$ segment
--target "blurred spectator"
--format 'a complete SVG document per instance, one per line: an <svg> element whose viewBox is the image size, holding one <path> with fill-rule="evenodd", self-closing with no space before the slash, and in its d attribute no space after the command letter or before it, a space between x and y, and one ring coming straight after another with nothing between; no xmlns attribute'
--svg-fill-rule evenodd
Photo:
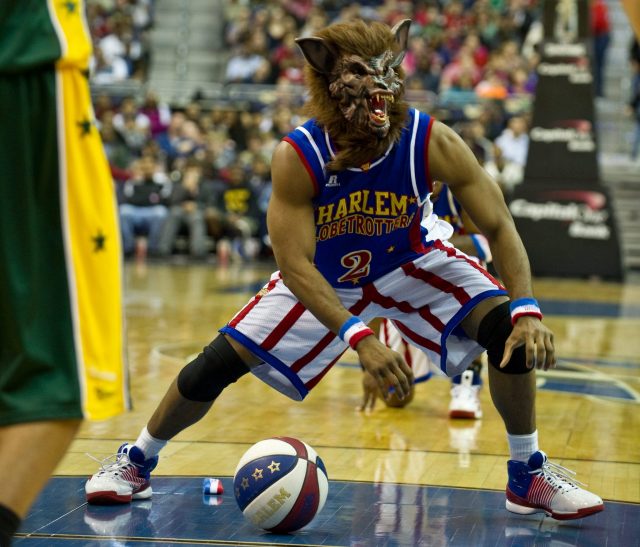
<svg viewBox="0 0 640 547"><path fill-rule="evenodd" d="M172 113L167 130L156 135L155 139L163 153L168 158L172 159L178 156L177 145L182 133L182 127L186 119L184 113L178 111Z"/></svg>
<svg viewBox="0 0 640 547"><path fill-rule="evenodd" d="M492 99L503 100L507 98L508 94L508 89L503 80L498 73L492 70L488 70L485 74L484 78L479 82L475 89L477 96L482 99Z"/></svg>
<svg viewBox="0 0 640 547"><path fill-rule="evenodd" d="M501 150L504 157L507 162L512 162L524 168L526 163L529 143L529 138L527 130L527 123L524 117L520 116L514 116L509 121L507 127L495 141Z"/></svg>
<svg viewBox="0 0 640 547"><path fill-rule="evenodd" d="M94 46L94 55L91 61L90 66L92 82L98 84L111 84L125 80L129 74L126 62L121 57L106 58L100 46Z"/></svg>
<svg viewBox="0 0 640 547"><path fill-rule="evenodd" d="M161 231L168 214L166 202L170 188L166 175L157 170L156 164L153 158L146 155L135 164L133 177L125 183L119 208L124 254L129 257L134 253L136 246L136 236L147 236L147 250L150 255L158 255Z"/></svg>
<svg viewBox="0 0 640 547"><path fill-rule="evenodd" d="M512 196L514 187L522 182L524 173L523 166L511 161L506 160L499 146L494 144L492 158L484 164L484 168L488 173L500 186L507 200Z"/></svg>
<svg viewBox="0 0 640 547"><path fill-rule="evenodd" d="M123 137L116 130L113 123L113 113L108 111L103 114L100 126L100 133L107 158L112 169L112 173L116 179L126 178L130 175L127 171L133 157L132 151ZM123 173L118 177L116 173Z"/></svg>
<svg viewBox="0 0 640 547"><path fill-rule="evenodd" d="M235 51L230 58L227 65L225 80L228 83L261 83L266 81L269 76L271 69L269 62L265 57L252 50L249 41L251 35L243 35Z"/></svg>
<svg viewBox="0 0 640 547"><path fill-rule="evenodd" d="M182 157L186 158L199 156L200 154L204 152L204 140L201 132L196 122L187 119L182 123L176 141L175 139L174 147L177 157Z"/></svg>
<svg viewBox="0 0 640 547"><path fill-rule="evenodd" d="M610 41L610 26L608 8L605 0L591 0L590 4L591 16L591 29L594 47L594 86L596 97L604 97L604 76L606 61L606 55Z"/></svg>
<svg viewBox="0 0 640 547"><path fill-rule="evenodd" d="M169 212L163 226L158 248L161 256L170 256L174 250L179 233L186 228L189 244L189 252L192 257L198 259L206 256L207 250L206 227L204 213L207 203L212 197L206 195L206 189L202 182L202 167L196 162L192 161L187 163L180 181L174 185L168 200Z"/></svg>
<svg viewBox="0 0 640 547"><path fill-rule="evenodd" d="M94 50L101 50L94 60L93 80L97 83L111 83L130 77L144 79L148 69L150 53L148 30L153 24L153 0L87 0L87 19L94 42ZM123 69L126 69L126 74L122 77Z"/></svg>
<svg viewBox="0 0 640 547"><path fill-rule="evenodd" d="M206 218L210 233L217 242L216 251L220 263L224 264L230 259L235 261L244 258L253 258L257 251L257 243L253 238L257 232L260 220L256 194L242 168L239 164L234 164L228 171L227 183L211 204L206 213Z"/></svg>
<svg viewBox="0 0 640 547"><path fill-rule="evenodd" d="M139 111L143 115L149 120L149 125L150 133L153 138L167 130L171 119L171 111L168 105L160 101L159 97L153 91L147 91L143 104Z"/></svg>

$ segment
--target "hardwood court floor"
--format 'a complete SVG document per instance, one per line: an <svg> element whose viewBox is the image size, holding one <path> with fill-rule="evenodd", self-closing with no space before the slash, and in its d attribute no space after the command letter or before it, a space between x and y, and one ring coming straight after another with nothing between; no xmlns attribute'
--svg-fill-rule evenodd
<svg viewBox="0 0 640 547"><path fill-rule="evenodd" d="M231 477L240 456L252 444L266 437L286 435L301 438L316 448L326 465L331 480L351 483L405 485L470 489L468 495L491 494L502 508L508 450L502 423L491 403L487 389L482 390L484 417L477 422L448 420L449 381L438 377L418 386L415 400L405 409L388 409L381 405L367 415L354 410L360 401L360 372L353 353L348 353L302 403L292 402L249 375L224 392L204 420L179 435L163 452L154 477ZM535 281L536 293L546 314L544 322L554 330L560 363L556 370L538 374L538 422L541 446L553 460L577 472L578 478L606 500L640 504L640 284L546 279ZM98 465L85 454L101 459L114 453L121 442L135 439L176 373L259 288L271 272L271 266L240 265L222 269L212 265L177 265L129 263L126 268L126 308L132 393L135 407L132 412L105 422L84 424L75 443L56 471L56 475L82 478L96 471ZM640 506L630 505L636 525L640 516ZM259 534L253 542L271 542ZM231 494L226 507L235 505Z"/></svg>

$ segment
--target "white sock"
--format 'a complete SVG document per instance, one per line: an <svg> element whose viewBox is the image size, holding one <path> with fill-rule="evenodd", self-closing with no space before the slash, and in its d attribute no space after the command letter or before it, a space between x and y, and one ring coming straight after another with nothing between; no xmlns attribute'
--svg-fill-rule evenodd
<svg viewBox="0 0 640 547"><path fill-rule="evenodd" d="M530 434L520 435L512 435L507 433L510 455L510 459L520 461L526 463L531 455L539 449L538 442L538 433L537 430Z"/></svg>
<svg viewBox="0 0 640 547"><path fill-rule="evenodd" d="M162 448L169 442L169 441L157 439L150 435L145 425L138 438L134 443L143 453L147 459L157 456Z"/></svg>

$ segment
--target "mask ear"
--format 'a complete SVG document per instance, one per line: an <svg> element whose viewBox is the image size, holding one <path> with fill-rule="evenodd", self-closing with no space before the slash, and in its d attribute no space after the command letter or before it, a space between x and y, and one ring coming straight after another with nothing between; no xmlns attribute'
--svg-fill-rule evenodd
<svg viewBox="0 0 640 547"><path fill-rule="evenodd" d="M411 24L411 19L405 19L396 24L391 31L394 35L397 46L393 49L396 56L389 66L395 67L400 65L406 53L408 42L409 29Z"/></svg>
<svg viewBox="0 0 640 547"><path fill-rule="evenodd" d="M295 40L308 63L317 71L324 74L329 74L333 70L337 57L332 49L322 38L314 37L309 37L305 38L299 38Z"/></svg>

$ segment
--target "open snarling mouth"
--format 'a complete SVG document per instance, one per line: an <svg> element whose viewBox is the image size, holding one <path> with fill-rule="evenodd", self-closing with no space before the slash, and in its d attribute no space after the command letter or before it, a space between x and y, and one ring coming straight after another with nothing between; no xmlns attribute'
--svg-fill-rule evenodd
<svg viewBox="0 0 640 547"><path fill-rule="evenodd" d="M369 114L372 124L377 127L382 127L388 124L389 119L388 116L388 103L393 103L395 99L392 93L388 93L377 92L379 93L374 93L369 97L368 102Z"/></svg>

